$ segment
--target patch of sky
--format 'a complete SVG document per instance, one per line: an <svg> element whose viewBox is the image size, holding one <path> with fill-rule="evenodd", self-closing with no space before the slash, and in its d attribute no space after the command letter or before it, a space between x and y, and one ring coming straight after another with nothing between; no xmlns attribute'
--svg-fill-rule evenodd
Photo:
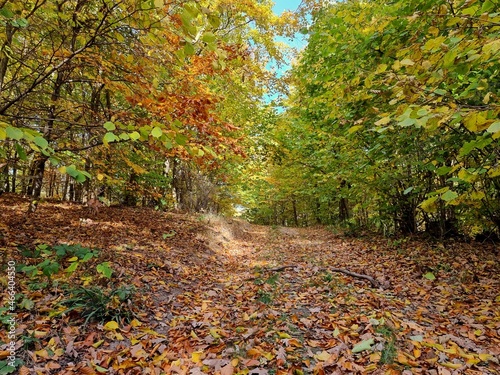
<svg viewBox="0 0 500 375"><path fill-rule="evenodd" d="M277 42L282 43L289 48L291 47L297 51L300 51L307 44L306 37L301 33L297 33L291 38L279 37L275 38ZM279 15L286 11L296 11L300 6L303 0L275 0L274 2L273 11ZM291 55L285 59L285 61L279 64L273 60L268 63L267 68L268 70L276 72L278 77L282 77L286 72L290 70L292 65ZM270 103L274 101L279 102L281 98L279 93L271 93L264 98L265 102Z"/></svg>

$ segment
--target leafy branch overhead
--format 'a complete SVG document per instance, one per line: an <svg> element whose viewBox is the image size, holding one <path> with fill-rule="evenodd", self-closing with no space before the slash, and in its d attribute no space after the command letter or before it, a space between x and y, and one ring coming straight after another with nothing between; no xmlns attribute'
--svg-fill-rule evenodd
<svg viewBox="0 0 500 375"><path fill-rule="evenodd" d="M482 232L498 232L500 228L500 172L499 165L500 111L498 77L500 70L498 6L492 1L419 1L346 1L315 8L310 26L303 29L309 41L288 78L292 88L284 110L264 132L265 137L257 136L255 142L268 149L268 157L249 165L249 171L262 170L247 191L253 204L249 217L261 222L280 224L342 223L351 229L374 229L388 233L413 233L424 231L438 237L462 235L473 237Z"/></svg>
<svg viewBox="0 0 500 375"><path fill-rule="evenodd" d="M220 109L240 97L260 95L265 84L265 62L253 54L281 59L272 36L281 29L283 21L272 13L269 6L252 2L241 3L232 1L200 2L131 1L105 2L94 1L58 2L52 1L5 1L0 10L0 42L3 46L0 55L0 137L3 158L12 166L32 161L33 173L41 178L48 162L61 173L68 173L80 183L94 176L113 184L115 171L100 164L102 158L111 158L140 174L148 173L134 158L135 154L146 160L157 154L194 161L204 167L214 168L223 160L244 153L237 141L243 132L233 113L225 113ZM239 101L240 105L255 106L255 102ZM252 25L241 26L241 20L252 20ZM238 90L223 91L232 86ZM35 196L41 193L35 188Z"/></svg>

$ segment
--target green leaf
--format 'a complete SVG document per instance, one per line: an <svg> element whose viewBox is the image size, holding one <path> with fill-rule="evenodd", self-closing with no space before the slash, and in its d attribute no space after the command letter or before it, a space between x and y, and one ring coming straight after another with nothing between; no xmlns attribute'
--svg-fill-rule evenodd
<svg viewBox="0 0 500 375"><path fill-rule="evenodd" d="M442 176L448 174L452 169L452 167L444 166L442 166L436 170L437 175Z"/></svg>
<svg viewBox="0 0 500 375"><path fill-rule="evenodd" d="M17 371L16 367L8 365L7 363L9 362L5 361L0 361L0 375L6 375L16 373Z"/></svg>
<svg viewBox="0 0 500 375"><path fill-rule="evenodd" d="M207 32L203 35L202 39L204 42L209 43L214 43L216 40L216 35L211 32Z"/></svg>
<svg viewBox="0 0 500 375"><path fill-rule="evenodd" d="M208 20L208 21L213 28L216 29L221 25L221 21L219 17L215 14L212 13L207 16Z"/></svg>
<svg viewBox="0 0 500 375"><path fill-rule="evenodd" d="M129 134L130 139L131 139L135 141L139 140L140 138L140 134L136 131L133 132Z"/></svg>
<svg viewBox="0 0 500 375"><path fill-rule="evenodd" d="M82 259L82 262L86 262L91 259L94 255L94 253L90 252L88 253L86 253Z"/></svg>
<svg viewBox="0 0 500 375"><path fill-rule="evenodd" d="M108 279L111 278L112 272L113 272L110 266L109 262L104 262L97 265L96 270Z"/></svg>
<svg viewBox="0 0 500 375"><path fill-rule="evenodd" d="M115 134L111 132L108 132L104 135L103 140L103 141L105 144L114 142L120 139L118 138L117 138Z"/></svg>
<svg viewBox="0 0 500 375"><path fill-rule="evenodd" d="M441 199L447 202L451 201L457 198L458 198L458 194L455 192L451 190L448 190L448 191L443 194L442 193Z"/></svg>
<svg viewBox="0 0 500 375"><path fill-rule="evenodd" d="M186 56L191 56L195 54L195 49L192 43L187 42L184 46L184 52Z"/></svg>
<svg viewBox="0 0 500 375"><path fill-rule="evenodd" d="M27 298L23 298L23 299L19 304L19 308L22 309L30 310L33 309L34 305L34 302L31 300Z"/></svg>
<svg viewBox="0 0 500 375"><path fill-rule="evenodd" d="M185 27L190 27L191 25L191 23L194 17L190 12L185 9L184 10L181 15L181 20Z"/></svg>
<svg viewBox="0 0 500 375"><path fill-rule="evenodd" d="M11 126L9 126L5 129L6 131L6 133L9 138L17 140L21 140L23 138L24 134L22 130Z"/></svg>
<svg viewBox="0 0 500 375"><path fill-rule="evenodd" d="M48 143L46 139L40 136L36 136L34 139L34 143L38 146L43 149L46 149L48 147Z"/></svg>
<svg viewBox="0 0 500 375"><path fill-rule="evenodd" d="M116 127L114 123L109 121L105 123L104 123L103 127L107 130L111 132L112 131L116 129Z"/></svg>
<svg viewBox="0 0 500 375"><path fill-rule="evenodd" d="M174 231L172 231L168 233L165 233L162 235L163 239L171 238L175 236L176 234L176 232Z"/></svg>
<svg viewBox="0 0 500 375"><path fill-rule="evenodd" d="M486 0L483 4L481 10L482 13L486 13L495 8L497 6L490 0Z"/></svg>
<svg viewBox="0 0 500 375"><path fill-rule="evenodd" d="M14 17L14 13L9 9L8 10L7 6L3 6L5 7L0 8L0 15L4 17L9 19Z"/></svg>
<svg viewBox="0 0 500 375"><path fill-rule="evenodd" d="M410 192L414 190L414 189L413 185L412 187L410 187L404 190L403 194L406 195L410 193Z"/></svg>
<svg viewBox="0 0 500 375"><path fill-rule="evenodd" d="M487 130L487 132L491 133L495 133L500 131L500 121L495 121L497 122L492 123Z"/></svg>
<svg viewBox="0 0 500 375"><path fill-rule="evenodd" d="M423 277L431 281L434 281L436 279L435 275L431 272L427 272L427 273L423 275Z"/></svg>
<svg viewBox="0 0 500 375"><path fill-rule="evenodd" d="M79 263L75 261L76 262L72 262L69 267L67 267L65 271L68 273L73 273L77 268Z"/></svg>
<svg viewBox="0 0 500 375"><path fill-rule="evenodd" d="M188 137L183 134L179 133L177 133L175 137L175 142L179 145L183 146L186 145Z"/></svg>
<svg viewBox="0 0 500 375"><path fill-rule="evenodd" d="M78 172L75 165L65 166L65 172L72 177L76 177L78 174Z"/></svg>
<svg viewBox="0 0 500 375"><path fill-rule="evenodd" d="M163 132L161 128L157 126L158 127L153 128L151 132L151 135L156 138L160 138L163 134Z"/></svg>
<svg viewBox="0 0 500 375"><path fill-rule="evenodd" d="M415 125L416 121L417 120L412 118L408 118L404 120L397 124L403 127L407 127Z"/></svg>
<svg viewBox="0 0 500 375"><path fill-rule="evenodd" d="M18 156L21 160L26 161L27 159L27 155L24 149L17 143L16 142L15 146L17 153Z"/></svg>
<svg viewBox="0 0 500 375"><path fill-rule="evenodd" d="M445 54L443 60L443 66L447 68L453 66L455 62L458 52L456 49L452 49Z"/></svg>
<svg viewBox="0 0 500 375"><path fill-rule="evenodd" d="M372 345L374 344L374 339L372 338L369 339L364 341L354 346L352 350L352 353L356 353L361 352L366 350L370 350Z"/></svg>

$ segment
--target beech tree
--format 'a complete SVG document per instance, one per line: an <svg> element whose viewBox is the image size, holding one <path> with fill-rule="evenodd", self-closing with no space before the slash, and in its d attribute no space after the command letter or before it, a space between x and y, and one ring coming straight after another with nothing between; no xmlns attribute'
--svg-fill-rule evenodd
<svg viewBox="0 0 500 375"><path fill-rule="evenodd" d="M498 107L499 88L494 78L499 74L498 29L499 18L493 1L397 1L389 4L381 1L350 1L327 5L316 9L312 24L306 32L309 38L308 44L292 74L293 88L286 111L273 130L287 162L271 163L268 172L281 182L284 175L292 175L294 188L288 195L300 195L310 202L302 214L303 218L315 216L323 223L350 220L357 225L375 225L384 230L411 233L425 229L439 235L456 234L459 229L471 235L484 230L499 228L499 198L498 143L499 134ZM281 183L272 183L269 189L280 189Z"/></svg>
<svg viewBox="0 0 500 375"><path fill-rule="evenodd" d="M50 169L49 193L54 194L53 184L56 180L62 187L61 197L78 200L91 193L91 184L112 187L122 200L136 201L127 192L142 192L154 200L165 194L165 183L180 200L180 175L222 169L221 164L244 153L237 141L243 134L241 128L249 120L244 116L255 112L269 77L264 68L269 58L282 58L273 38L274 33L285 30L289 22L272 14L270 2L248 2L220 1L216 2L114 1L5 1L0 10L3 44L0 60L0 137L5 188L13 191L17 189L36 198L41 194L46 168ZM225 177L206 172L217 180Z"/></svg>

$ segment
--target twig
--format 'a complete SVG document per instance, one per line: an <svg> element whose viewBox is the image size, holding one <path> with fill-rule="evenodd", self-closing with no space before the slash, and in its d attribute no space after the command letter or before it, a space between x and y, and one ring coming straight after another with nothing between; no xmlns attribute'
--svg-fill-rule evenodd
<svg viewBox="0 0 500 375"><path fill-rule="evenodd" d="M369 281L374 288L380 288L382 287L380 283L372 277L367 275L356 273L345 269L335 268L323 268L322 271L326 271L342 273L355 278L363 279ZM261 271L265 272L280 272L287 269L293 268L297 268L297 265L288 265L274 268L266 268ZM252 278L245 280L248 281L253 280L256 278Z"/></svg>
<svg viewBox="0 0 500 375"><path fill-rule="evenodd" d="M329 271L343 273L350 276L367 280L371 283L374 288L379 288L381 287L380 283L373 278L367 275L355 273L344 269L332 268L334 269L328 269Z"/></svg>

